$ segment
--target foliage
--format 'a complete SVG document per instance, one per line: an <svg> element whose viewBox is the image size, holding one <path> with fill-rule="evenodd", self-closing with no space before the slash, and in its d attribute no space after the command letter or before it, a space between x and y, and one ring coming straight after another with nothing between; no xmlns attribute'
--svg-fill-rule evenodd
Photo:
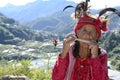
<svg viewBox="0 0 120 80"><path fill-rule="evenodd" d="M120 72L120 62L118 65L117 63L116 70L119 70Z"/></svg>
<svg viewBox="0 0 120 80"><path fill-rule="evenodd" d="M0 63L0 77L7 75L20 76L26 76L31 80L39 80L37 79L42 80L51 80L51 70L47 70L46 68L37 68L39 69L34 68L30 68L31 65L32 67L31 62L31 60L22 60L20 61L12 61L14 62L2 61Z"/></svg>
<svg viewBox="0 0 120 80"><path fill-rule="evenodd" d="M115 34L112 32L107 36L107 37L104 42L104 45L107 50L110 51L117 45L118 45L117 41L115 40L117 39Z"/></svg>
<svg viewBox="0 0 120 80"><path fill-rule="evenodd" d="M111 60L111 65L116 65L117 63L117 61L113 60L112 62Z"/></svg>
<svg viewBox="0 0 120 80"><path fill-rule="evenodd" d="M52 33L48 33L44 31L45 32L33 30L27 27L23 26L22 26L18 23L17 22L11 23L10 24L7 20L6 23L3 21L3 18L2 20L0 16L1 21L0 26L0 40L1 38L0 43L3 44L15 44L13 45L22 44L24 39L25 40L27 41L30 40L41 41L48 40L52 39L52 38L57 36L57 35ZM5 20L10 19L4 16L1 17L7 19Z"/></svg>
<svg viewBox="0 0 120 80"><path fill-rule="evenodd" d="M120 58L119 54L120 56L120 34L119 36L120 32L120 29L117 30L112 32L109 32L103 35L102 40L99 41L101 41L101 45L105 47L104 48L107 50L108 54L108 57L111 62L111 64L114 70L115 69L119 70L120 68L119 67L120 61L119 63Z"/></svg>

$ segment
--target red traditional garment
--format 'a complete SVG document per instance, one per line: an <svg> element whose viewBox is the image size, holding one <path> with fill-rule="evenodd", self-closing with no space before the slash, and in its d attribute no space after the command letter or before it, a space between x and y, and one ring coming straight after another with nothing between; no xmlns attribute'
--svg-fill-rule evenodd
<svg viewBox="0 0 120 80"><path fill-rule="evenodd" d="M94 58L87 59L83 61L82 61L79 59L74 58L71 54L72 54L72 47L69 52L64 59L59 56L57 61L56 62L52 71L52 80L108 80L108 76L107 61L107 55L105 50L101 49L101 53L98 57Z"/></svg>
<svg viewBox="0 0 120 80"><path fill-rule="evenodd" d="M88 80L92 79L91 72L90 68L89 59L83 59L77 58L75 63L73 71L71 76L71 80Z"/></svg>

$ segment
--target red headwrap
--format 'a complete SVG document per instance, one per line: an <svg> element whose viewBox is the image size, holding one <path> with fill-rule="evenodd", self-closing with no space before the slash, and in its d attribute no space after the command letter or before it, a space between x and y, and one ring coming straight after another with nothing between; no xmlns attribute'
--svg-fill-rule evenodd
<svg viewBox="0 0 120 80"><path fill-rule="evenodd" d="M101 29L103 31L107 31L107 26L105 21L105 23L101 22L99 18L96 19L88 16L81 16L79 21L78 22L74 27L74 31L76 34L76 31L85 25L88 24L94 25L96 30L98 33L98 40L101 36Z"/></svg>

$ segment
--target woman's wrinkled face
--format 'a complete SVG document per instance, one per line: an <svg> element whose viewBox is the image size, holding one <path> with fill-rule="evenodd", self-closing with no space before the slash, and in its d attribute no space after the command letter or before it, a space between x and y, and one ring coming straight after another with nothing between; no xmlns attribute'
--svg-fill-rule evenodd
<svg viewBox="0 0 120 80"><path fill-rule="evenodd" d="M98 38L98 34L94 26L95 25L86 24L88 25L85 25L81 28L78 30L77 30L76 34L78 38L86 40L90 40L88 41L92 40L95 40L96 42Z"/></svg>

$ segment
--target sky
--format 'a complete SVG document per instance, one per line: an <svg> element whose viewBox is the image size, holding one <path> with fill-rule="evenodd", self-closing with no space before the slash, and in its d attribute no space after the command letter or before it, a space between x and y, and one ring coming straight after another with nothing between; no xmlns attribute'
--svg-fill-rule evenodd
<svg viewBox="0 0 120 80"><path fill-rule="evenodd" d="M91 8L95 9L99 9L107 7L111 7L120 6L120 0L90 0L89 4L91 5ZM86 1L84 0L71 0L69 1L73 1L77 3L82 1Z"/></svg>
<svg viewBox="0 0 120 80"><path fill-rule="evenodd" d="M2 7L9 3L15 5L24 5L28 3L36 1L37 0L0 0L0 7Z"/></svg>
<svg viewBox="0 0 120 80"><path fill-rule="evenodd" d="M90 2L91 8L96 9L105 8L105 6L109 7L120 6L120 0L90 0ZM9 3L15 5L24 5L28 3L36 1L37 0L0 0L0 7L4 6ZM85 0L70 0L73 1L77 3ZM43 0L45 1L47 0Z"/></svg>

